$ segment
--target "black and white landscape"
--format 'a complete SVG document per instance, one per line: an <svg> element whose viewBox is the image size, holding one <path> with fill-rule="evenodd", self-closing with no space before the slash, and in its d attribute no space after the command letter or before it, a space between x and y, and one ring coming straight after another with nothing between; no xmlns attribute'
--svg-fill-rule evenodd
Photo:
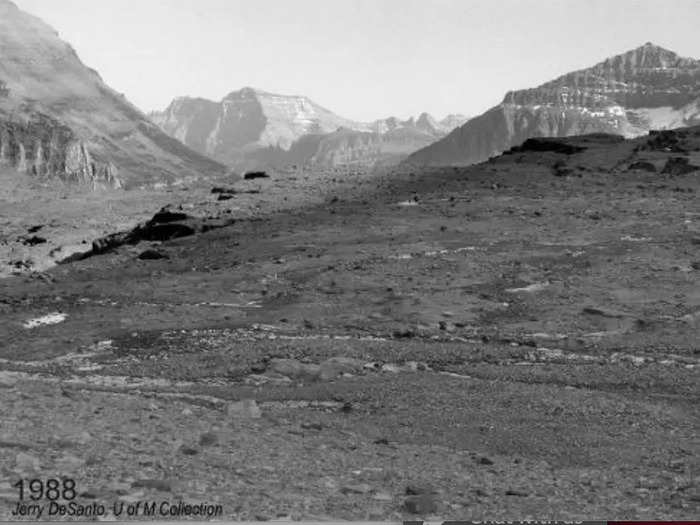
<svg viewBox="0 0 700 525"><path fill-rule="evenodd" d="M637 48L612 48L583 69L575 67L527 87L513 85L476 113L462 100L450 100L451 112L432 117L430 103L412 116L387 106L372 119L347 114L307 97L232 84L221 98L182 93L159 108L138 108L104 81L51 26L7 0L0 1L0 520L84 518L54 513L18 506L20 480L75 480L74 504L90 517L118 518L119 503L168 502L166 513L139 518L256 520L549 519L693 519L700 509L700 79L700 61L641 39ZM698 6L678 2L677 17L693 18ZM503 70L524 59L505 56ZM576 56L574 42L555 42ZM530 1L530 8L547 10L548 3ZM450 84L450 70L435 81ZM475 73L473 83L490 84Z"/></svg>

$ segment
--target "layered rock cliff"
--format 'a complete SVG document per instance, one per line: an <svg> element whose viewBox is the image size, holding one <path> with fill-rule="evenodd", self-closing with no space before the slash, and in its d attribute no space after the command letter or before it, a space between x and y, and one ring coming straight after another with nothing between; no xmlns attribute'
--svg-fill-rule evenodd
<svg viewBox="0 0 700 525"><path fill-rule="evenodd" d="M648 42L641 47L608 59L590 68L569 73L536 88L508 92L502 103L456 129L445 138L411 155L406 162L421 165L463 165L481 162L518 144L531 137L550 136L566 136L597 132L613 133L629 137L642 135L653 129L672 128L700 123L700 61L683 57Z"/></svg>
<svg viewBox="0 0 700 525"><path fill-rule="evenodd" d="M226 173L224 166L190 149L165 134L121 95L110 89L95 72L84 65L70 46L61 40L53 29L40 20L20 10L10 0L0 0L0 162L34 176L51 177L101 187L135 186L170 183Z"/></svg>
<svg viewBox="0 0 700 525"><path fill-rule="evenodd" d="M73 182L98 188L122 188L122 183L118 176L116 167L110 162L93 156L87 143L79 138L70 128L45 115L34 113L29 120L15 121L12 116L0 116L0 165L12 167L18 171L45 179L57 177L67 182Z"/></svg>
<svg viewBox="0 0 700 525"><path fill-rule="evenodd" d="M282 96L251 88L244 88L226 95L219 103L199 98L182 97L173 101L165 111L151 113L150 117L163 131L199 152L232 166L246 164L250 159L259 157L262 152L270 150L270 156L279 156L281 151L288 151L294 142L306 135L329 133L343 126L356 127L355 123L334 114L305 97L299 96Z"/></svg>

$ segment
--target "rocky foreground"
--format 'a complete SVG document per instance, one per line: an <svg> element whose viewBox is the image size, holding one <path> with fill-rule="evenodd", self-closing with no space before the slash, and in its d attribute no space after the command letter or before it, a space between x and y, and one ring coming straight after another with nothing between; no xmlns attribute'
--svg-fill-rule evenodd
<svg viewBox="0 0 700 525"><path fill-rule="evenodd" d="M83 505L160 501L220 505L223 517L235 519L566 518L693 518L700 507L699 432L700 220L697 208L700 131L692 129L626 141L607 136L531 141L492 162L470 168L394 173L337 193L330 185L322 202L246 215L237 210L242 199L265 199L265 190L284 184L276 178L259 183L260 194L250 194L250 182L236 182L222 200L213 192L205 208L234 221L204 232L195 209L170 208L167 224L189 224L193 233L168 240L132 238L145 225L127 231L103 252L45 272L46 280L22 275L1 281L0 378L1 518L8 518L16 506L15 480L35 476L74 476Z"/></svg>

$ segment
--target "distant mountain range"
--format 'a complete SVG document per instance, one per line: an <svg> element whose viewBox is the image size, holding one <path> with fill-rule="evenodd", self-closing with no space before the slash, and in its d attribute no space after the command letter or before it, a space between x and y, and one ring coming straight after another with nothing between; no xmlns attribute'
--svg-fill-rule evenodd
<svg viewBox="0 0 700 525"><path fill-rule="evenodd" d="M0 164L42 178L56 177L98 187L127 187L181 183L258 167L319 166L369 166L402 162L408 165L465 165L481 162L533 137L551 136L558 137L598 132L634 137L652 130L700 124L700 62L649 43L586 69L569 73L535 88L508 92L500 104L473 119L453 114L440 121L425 113L405 121L392 117L371 122L358 122L342 117L304 97L279 95L252 88L236 90L219 101L185 97L175 99L165 110L147 116L104 83L98 74L83 64L73 49L46 23L18 9L10 0L0 0Z"/></svg>
<svg viewBox="0 0 700 525"><path fill-rule="evenodd" d="M98 74L84 65L70 46L59 38L55 30L40 20L22 11L9 0L0 0L0 164L40 177L55 177L100 187L138 186L180 181L226 173L226 167L192 150L165 134L134 106L104 83Z"/></svg>
<svg viewBox="0 0 700 525"><path fill-rule="evenodd" d="M410 153L439 139L468 119L462 115L451 115L440 121L425 113L418 117L403 121L393 117L368 123L356 122L339 116L303 96L291 96L268 93L262 90L247 87L231 93L218 102L197 98L182 97L175 99L163 112L153 112L149 116L163 131L199 152L237 169L245 169L255 167L302 165L330 166L349 165L369 165L400 160Z"/></svg>
<svg viewBox="0 0 700 525"><path fill-rule="evenodd" d="M641 47L608 59L590 68L569 73L536 88L509 92L505 96L502 103L456 129L444 138L412 154L405 162L414 165L467 165L483 161L521 143L528 138L547 136L559 137L598 132L612 133L632 137L647 133L650 129L666 129L700 124L700 61L683 57L648 42Z"/></svg>

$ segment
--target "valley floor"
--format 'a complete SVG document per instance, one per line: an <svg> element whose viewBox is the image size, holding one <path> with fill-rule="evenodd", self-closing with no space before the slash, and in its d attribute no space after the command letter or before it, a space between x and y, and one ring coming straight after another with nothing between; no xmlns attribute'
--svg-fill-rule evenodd
<svg viewBox="0 0 700 525"><path fill-rule="evenodd" d="M239 218L232 226L150 247L165 258L145 261L137 257L147 246L124 246L110 253L50 269L42 280L22 275L0 281L0 450L0 519L7 519L17 495L11 485L21 476L75 475L82 503L151 500L219 503L230 519L402 519L418 516L436 519L571 519L694 518L700 508L700 348L700 220L698 175L673 176L575 167L567 177L555 177L548 162L503 160L478 166L379 177L378 192L358 181L351 191L329 192L305 206L236 214L236 199L207 204L208 210Z"/></svg>

